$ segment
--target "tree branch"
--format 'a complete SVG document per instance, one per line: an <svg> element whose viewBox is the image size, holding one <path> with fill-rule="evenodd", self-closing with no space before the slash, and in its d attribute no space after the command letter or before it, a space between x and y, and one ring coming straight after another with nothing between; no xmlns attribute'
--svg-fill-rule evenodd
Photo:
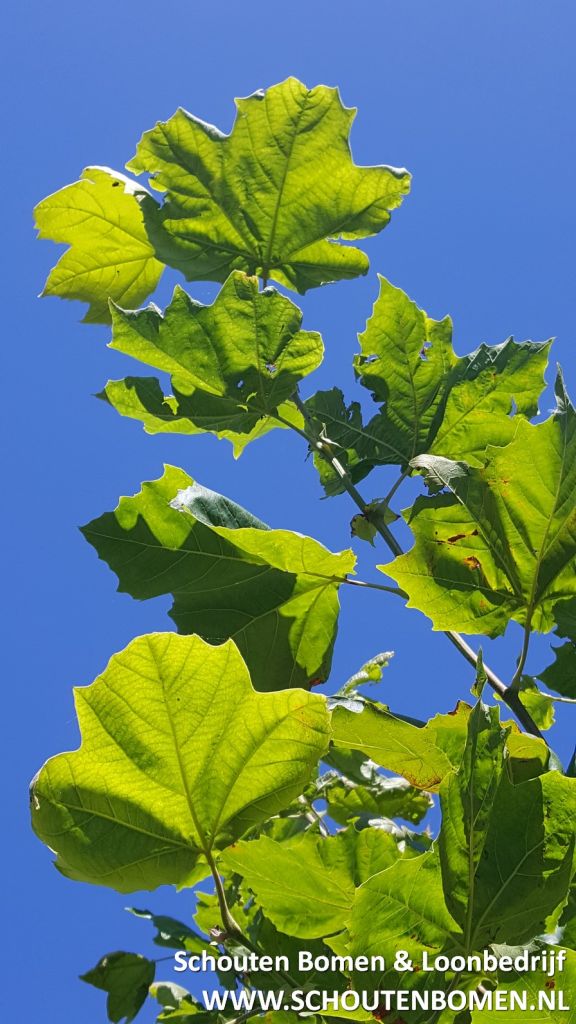
<svg viewBox="0 0 576 1024"><path fill-rule="evenodd" d="M343 486L352 499L368 520L372 522L368 505L353 483L348 473L332 450L330 442L322 439L298 392L293 395L293 401L301 413L307 428L306 432L296 428L298 433L306 438L310 446L322 456L338 476ZM527 732L543 740L543 736L527 710L522 703L517 690L507 685L484 663L484 670L490 686L507 705ZM444 634L470 664L476 669L478 662L477 654L458 632L447 630ZM372 523L393 554L397 557L405 553L387 525L375 518Z"/></svg>

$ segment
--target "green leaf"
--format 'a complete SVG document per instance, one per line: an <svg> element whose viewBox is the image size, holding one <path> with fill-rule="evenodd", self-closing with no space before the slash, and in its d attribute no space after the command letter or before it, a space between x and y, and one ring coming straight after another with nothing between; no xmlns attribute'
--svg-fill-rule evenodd
<svg viewBox="0 0 576 1024"><path fill-rule="evenodd" d="M515 722L506 722L506 727L510 730L507 741L508 766L511 780L515 784L535 778L554 767L552 763L553 759L552 752L543 739L521 732Z"/></svg>
<svg viewBox="0 0 576 1024"><path fill-rule="evenodd" d="M539 673L538 677L546 686L565 697L576 700L576 643L570 641L558 647L552 646L551 649L555 656L555 661Z"/></svg>
<svg viewBox="0 0 576 1024"><path fill-rule="evenodd" d="M329 722L324 699L296 690L260 695L253 690L245 664L233 642L213 648L198 637L184 637L173 634L154 634L135 639L123 652L114 656L103 674L91 686L74 690L83 746L49 760L32 783L32 815L35 832L57 855L57 866L67 877L113 887L122 892L154 888L163 884L185 884L200 857L225 846L262 821L286 807L302 791L329 741Z"/></svg>
<svg viewBox="0 0 576 1024"><path fill-rule="evenodd" d="M368 542L374 547L374 539L381 528L399 519L398 515L391 510L385 500L376 499L366 504L364 512L355 515L351 521L351 535Z"/></svg>
<svg viewBox="0 0 576 1024"><path fill-rule="evenodd" d="M375 463L367 458L363 459L359 453L363 449L365 429L364 430L360 405L356 401L346 406L342 391L335 387L329 390L317 392L305 401L305 406L308 414L316 424L322 437L332 444L338 459L348 473L353 483L358 483L370 472ZM318 472L321 483L327 496L332 496L344 492L342 480L327 461L315 450L314 455L314 464ZM366 441L367 448L370 441Z"/></svg>
<svg viewBox="0 0 576 1024"><path fill-rule="evenodd" d="M561 931L560 932L562 945L576 951L576 882L573 882L564 908L559 923Z"/></svg>
<svg viewBox="0 0 576 1024"><path fill-rule="evenodd" d="M538 397L544 386L543 378L550 343L516 343L512 338L498 346L481 345L477 350L462 358L457 357L452 346L452 324L449 318L439 321L432 320L401 291L380 276L380 293L364 333L360 335L361 352L355 359L354 366L361 383L371 390L376 401L384 403L380 411L363 430L356 443L356 459L367 459L374 464L397 463L405 468L416 455L424 452L442 454L478 465L488 444L504 445L513 438L517 420L509 415L512 410L529 417L536 413Z"/></svg>
<svg viewBox="0 0 576 1024"><path fill-rule="evenodd" d="M376 829L368 829L358 832L351 828L334 836L324 837L308 832L282 843L277 843L265 836L253 841L239 843L227 851L223 859L225 869L241 875L245 883L254 893L265 914L281 932L302 938L319 938L341 930L345 925L353 902L355 888L367 878L395 862L399 855L397 845L392 837Z"/></svg>
<svg viewBox="0 0 576 1024"><path fill-rule="evenodd" d="M387 969L391 967L398 949L406 950L415 965L421 967L423 951L459 951L458 928L445 905L438 853L432 851L417 857L399 860L387 869L367 879L357 890L349 925L348 953L353 956L381 955L385 957ZM407 988L419 976L390 971L394 978L389 988Z"/></svg>
<svg viewBox="0 0 576 1024"><path fill-rule="evenodd" d="M177 1022L177 1024L203 1024L216 1023L219 1019L217 1014L204 1011L203 1007L199 1004L185 988L173 982L159 981L151 987L150 994L158 1003L163 1008L157 1019L158 1024L164 1024L164 1022Z"/></svg>
<svg viewBox="0 0 576 1024"><path fill-rule="evenodd" d="M468 739L459 770L446 776L440 790L443 816L440 837L430 852L395 864L370 878L357 891L349 924L347 952L353 956L379 954L386 958L386 967L374 981L375 987L432 989L445 987L451 976L419 972L425 951L432 960L437 953L469 955L496 941L523 943L555 924L567 894L573 868L576 783L554 770L514 786L510 778L507 743L517 733L500 725L497 711L478 704L469 717ZM391 970L397 949L406 950L416 970L402 973ZM354 976L356 984L366 989L366 975ZM483 978L470 979L474 988ZM429 1020L416 1014L410 1020ZM459 986L468 986L464 977Z"/></svg>
<svg viewBox="0 0 576 1024"><path fill-rule="evenodd" d="M483 691L487 681L487 675L484 666L483 655L483 651L482 647L479 647L477 654L475 678L474 684L471 688L471 694L478 699L482 698Z"/></svg>
<svg viewBox="0 0 576 1024"><path fill-rule="evenodd" d="M448 775L440 789L443 823L439 841L439 847L447 906L462 928L466 948L471 949L475 904L475 881L493 808L495 797L504 767L504 755L507 733L500 725L498 708L489 708L478 701L469 719L468 738L459 772Z"/></svg>
<svg viewBox="0 0 576 1024"><path fill-rule="evenodd" d="M526 995L527 1010L523 1009L517 1005L506 1010L505 1015L506 1024L525 1024L528 1017L535 1024L573 1024L576 1020L576 1007L574 1001L576 994L576 955L568 949L565 963L561 971L553 979L541 969L521 973L515 969L508 971L499 971L494 978L498 989L510 999L510 992ZM504 1016L503 1011L495 1008L491 1010L487 1009L472 1011L472 1024L501 1024ZM524 947L494 946L494 953L500 957L508 956L517 957L524 952ZM564 1004L573 1007L568 1011L558 1008L558 998L559 990L564 992ZM546 947L539 944L534 947L534 954L540 953L542 948L558 954L558 947ZM547 1004L543 1001L543 996L552 1001Z"/></svg>
<svg viewBox="0 0 576 1024"><path fill-rule="evenodd" d="M224 284L212 305L203 305L193 300L178 286L164 315L154 305L134 312L114 306L112 310L113 336L110 347L171 375L172 395L165 397L156 378L130 379L125 382L109 382L104 395L119 411L142 418L147 429L193 433L207 431L235 440L238 435L260 434L278 423L270 417L291 398L301 380L320 365L323 355L322 339L317 333L300 330L302 313L292 302L270 287L260 293L257 279L235 271Z"/></svg>
<svg viewBox="0 0 576 1024"><path fill-rule="evenodd" d="M419 499L405 515L415 534L415 544L409 553L380 568L410 594L409 606L418 608L431 618L435 629L500 635L512 619L544 633L553 627L555 604L575 593L576 519L573 513L573 497L576 487L576 416L559 375L556 387L558 406L551 418L536 426L519 419L514 440L504 448L488 448L484 467L480 469L435 456L419 456L412 464L425 472L434 485L445 487L449 493Z"/></svg>
<svg viewBox="0 0 576 1024"><path fill-rule="evenodd" d="M289 531L269 529L243 508L194 482L184 471L167 466L161 479L144 483L138 495L121 498L117 509L83 527L84 535L119 578L119 589L141 600L172 593L175 600L170 614L181 633L197 633L214 644L234 638L247 664L257 690L275 690L293 686L309 687L325 680L329 672L339 610L337 588L356 563L351 551L333 555L315 540Z"/></svg>
<svg viewBox="0 0 576 1024"><path fill-rule="evenodd" d="M377 529L363 513L359 513L352 517L350 524L351 536L367 542L374 548L374 540L377 534Z"/></svg>
<svg viewBox="0 0 576 1024"><path fill-rule="evenodd" d="M425 725L426 733L430 741L443 751L454 769L459 769L466 748L469 720L472 709L470 705L463 701L458 701L453 711L436 715Z"/></svg>
<svg viewBox="0 0 576 1024"><path fill-rule="evenodd" d="M333 740L336 746L361 751L378 764L405 777L415 788L435 791L445 775L453 769L447 756L434 742L426 728L419 728L396 717L384 706L371 703L365 705L360 713L336 706L332 714Z"/></svg>
<svg viewBox="0 0 576 1024"><path fill-rule="evenodd" d="M401 778L383 776L370 761L363 761L366 771L366 776L361 784L335 772L329 772L319 778L314 799L326 800L328 816L343 826L355 820L366 826L376 818L401 818L413 824L419 824L433 804L428 794L416 789L405 780Z"/></svg>
<svg viewBox="0 0 576 1024"><path fill-rule="evenodd" d="M377 654L368 661L356 672L340 687L335 695L335 698L355 698L359 696L357 686L373 685L381 681L383 673L383 669L387 667L390 661L394 656L394 651L385 651Z"/></svg>
<svg viewBox="0 0 576 1024"><path fill-rule="evenodd" d="M548 918L565 900L573 868L574 840L573 820L576 813L576 783L553 771L515 785L509 775L507 750L508 731L500 725L498 708L488 708L479 702L470 717L466 750L459 771L447 777L440 790L443 820L439 843L445 897L448 910L461 927L464 947L469 952L495 941L519 943L545 931Z"/></svg>
<svg viewBox="0 0 576 1024"><path fill-rule="evenodd" d="M559 602L555 609L555 617L557 625L557 635L562 638L567 637L576 643L576 599L572 599Z"/></svg>
<svg viewBox="0 0 576 1024"><path fill-rule="evenodd" d="M114 952L103 957L94 968L81 976L82 980L108 993L107 1004L108 1019L115 1024L123 1020L129 1024L136 1016L147 998L150 985L153 983L155 975L155 963L138 954L123 952Z"/></svg>
<svg viewBox="0 0 576 1024"><path fill-rule="evenodd" d="M563 638L568 638L568 642L558 647L550 647L555 656L555 661L540 673L538 677L545 685L565 697L576 700L576 599L559 602L556 606L554 612L557 625L556 636Z"/></svg>
<svg viewBox="0 0 576 1024"><path fill-rule="evenodd" d="M52 295L89 302L85 322L98 323L110 321L109 298L136 307L155 290L164 268L155 255L143 223L142 202L145 197L152 206L157 205L144 187L121 174L104 167L88 167L83 172L80 180L49 196L36 206L35 215L39 236L70 246L50 273L42 295Z"/></svg>
<svg viewBox="0 0 576 1024"><path fill-rule="evenodd" d="M528 676L523 676L519 682L518 689L520 700L529 713L533 721L542 732L551 728L555 722L555 705L553 700L547 695L540 691L534 679Z"/></svg>
<svg viewBox="0 0 576 1024"><path fill-rule="evenodd" d="M128 912L139 918L149 920L157 930L154 940L155 944L169 949L184 950L191 952L200 952L205 949L210 949L209 944L189 926L167 915L157 915L147 910L141 910L134 908L127 908Z"/></svg>
<svg viewBox="0 0 576 1024"><path fill-rule="evenodd" d="M96 396L111 405L120 415L140 421L148 434L175 433L189 435L202 434L204 430L194 424L188 413L186 396L165 395L156 377L127 377L122 380L108 381L104 389ZM225 430L219 431L215 436L231 441L236 459L241 455L248 443L276 428L285 429L291 424L303 428L302 416L291 401L280 404L277 411L282 421L270 416L263 416L248 434Z"/></svg>
<svg viewBox="0 0 576 1024"><path fill-rule="evenodd" d="M399 205L409 188L409 174L386 166L358 168L351 159L348 138L355 111L343 107L337 90L323 86L309 89L292 77L282 83L236 102L237 116L230 136L180 109L168 120L145 133L128 168L135 173L149 172L154 186L166 194L162 208L147 207L147 229L160 259L181 270L189 280L224 280L233 268L253 273L303 292L322 283L355 277L368 271L368 258L358 249L337 244L339 239L354 240L378 233L390 221L390 211Z"/></svg>

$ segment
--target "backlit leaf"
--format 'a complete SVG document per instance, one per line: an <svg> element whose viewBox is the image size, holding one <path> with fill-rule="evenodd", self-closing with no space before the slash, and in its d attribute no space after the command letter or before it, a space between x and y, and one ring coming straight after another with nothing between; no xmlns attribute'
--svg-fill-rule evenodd
<svg viewBox="0 0 576 1024"><path fill-rule="evenodd" d="M514 440L504 448L489 448L482 469L434 456L419 456L412 465L426 473L433 485L445 487L447 492L434 497L421 497L405 515L416 537L412 550L382 568L410 595L409 606L418 608L431 618L435 628L493 635L503 634L510 618L544 633L553 627L555 605L576 593L576 512L573 505L576 486L576 416L559 375L556 387L558 406L551 418L536 426L519 419Z"/></svg>
<svg viewBox="0 0 576 1024"><path fill-rule="evenodd" d="M335 772L327 773L318 780L315 799L322 799L326 801L328 815L339 824L346 825L351 821L358 821L363 825L368 825L372 820L380 818L400 818L413 824L419 824L432 806L432 801L429 795L411 786L406 780L396 777L387 777L379 773L376 766L372 764L372 768L361 783L353 781ZM363 761L364 765L371 765L371 761Z"/></svg>
<svg viewBox="0 0 576 1024"><path fill-rule="evenodd" d="M103 674L91 686L74 691L83 745L72 753L61 754L47 762L32 783L32 823L39 837L57 854L57 867L69 877L115 888L124 892L186 882L200 857L213 849L222 849L256 825L286 807L302 791L329 741L329 722L324 699L300 690L261 695L253 690L245 664L232 641L214 648L197 636L185 637L174 634L154 634L135 639L123 652L114 656Z"/></svg>
<svg viewBox="0 0 576 1024"><path fill-rule="evenodd" d="M357 167L351 159L348 138L355 111L343 107L337 90L321 86L310 89L292 77L284 82L236 102L237 116L230 136L180 108L167 122L161 122L144 134L128 167L135 174L146 172L152 175L152 184L166 195L160 210L150 204L146 209L148 231L159 258L182 271L189 280L224 280L233 268L272 279L302 292L318 284L366 274L369 262L361 250L337 243L339 239L354 240L378 233L390 221L390 211L399 205L409 188L409 174L389 167Z"/></svg>
<svg viewBox="0 0 576 1024"><path fill-rule="evenodd" d="M574 831L571 823L576 812L576 784L556 771L546 772L516 785L510 777L507 752L508 730L500 725L498 709L486 707L479 702L470 717L467 744L460 770L446 778L440 790L443 817L439 843L446 903L453 917L460 925L466 950L480 949L493 942L519 943L545 931L547 919L566 897L573 869Z"/></svg>
<svg viewBox="0 0 576 1024"><path fill-rule="evenodd" d="M358 832L351 828L334 836L324 837L308 832L282 843L277 843L265 836L249 842L242 842L229 849L223 858L225 868L241 875L245 883L255 894L266 915L280 931L302 938L318 938L341 930L344 926L353 903L355 888L372 875L394 863L399 855L397 844L391 836L382 831L369 829Z"/></svg>
<svg viewBox="0 0 576 1024"><path fill-rule="evenodd" d="M556 635L562 638L567 638L567 642L560 646L550 646L556 660L538 675L539 679L548 687L565 697L576 700L576 598L571 600L559 602L555 607L554 614L557 624Z"/></svg>
<svg viewBox="0 0 576 1024"><path fill-rule="evenodd" d="M198 633L213 644L234 638L247 664L257 690L275 690L295 686L309 687L328 677L339 612L338 587L356 563L352 552L333 554L311 538L284 530L271 530L241 507L194 482L184 471L167 466L163 478L145 483L137 496L121 498L118 508L83 527L83 533L119 578L119 589L141 600L171 593L175 597L171 615L181 633Z"/></svg>
<svg viewBox="0 0 576 1024"><path fill-rule="evenodd" d="M112 406L120 415L140 421L148 434L175 433L191 435L204 433L204 429L196 425L187 413L188 406L186 396L165 395L156 377L127 377L122 380L108 381L104 389L97 396ZM302 417L293 402L284 402L276 409L282 420L269 416L263 416L257 422L255 427L247 434L225 429L218 431L216 436L230 441L233 446L235 459L240 456L248 443L276 428L286 429L292 423L302 428Z"/></svg>
<svg viewBox="0 0 576 1024"><path fill-rule="evenodd" d="M235 271L224 284L213 304L206 306L194 301L180 288L176 288L172 301L163 314L154 306L135 311L112 307L113 335L110 347L171 375L171 395L165 397L156 378L130 378L124 382L109 382L103 396L123 414L142 419L147 430L192 433L210 431L235 441L239 435L259 434L279 423L269 417L291 398L301 380L321 364L323 353L322 341L317 333L300 330L302 313L292 302L271 287L259 292L257 279Z"/></svg>
<svg viewBox="0 0 576 1024"><path fill-rule="evenodd" d="M480 465L487 445L506 445L514 436L517 420L511 413L530 418L537 412L550 343L515 342L512 338L497 346L482 345L467 356L457 357L452 345L452 321L447 317L441 321L432 320L404 293L380 276L380 292L365 330L359 337L361 348L353 363L360 382L370 390L382 409L364 425L359 405L353 402L348 408L339 389L316 393L305 405L319 428L323 424L326 437L338 444L335 452L355 483L365 477L375 465L396 464L406 469L412 459L421 453L438 454ZM342 483L326 462L314 455L324 489L328 495L342 492Z"/></svg>
<svg viewBox="0 0 576 1024"><path fill-rule="evenodd" d="M361 352L355 359L355 368L362 384L371 390L376 401L384 403L380 412L364 429L365 438L360 445L361 453L379 463L398 463L404 467L420 452L437 453L478 464L488 443L504 445L514 437L515 423L509 415L514 405L517 412L531 417L537 410L537 399L544 386L543 373L546 367L549 344L516 343L512 338L498 346L482 346L465 357L457 357L452 346L452 323L448 317L441 321L432 320L401 291L380 276L380 293L364 333L360 336Z"/></svg>
<svg viewBox="0 0 576 1024"><path fill-rule="evenodd" d="M350 711L342 707L336 707L332 714L333 739L336 747L340 746L354 750L359 750L381 766L402 775L418 789L436 790L447 773L453 769L447 756L434 742L425 728L419 728L394 716L384 705L365 704L361 712Z"/></svg>
<svg viewBox="0 0 576 1024"><path fill-rule="evenodd" d="M40 237L70 246L50 273L42 293L90 303L84 322L110 322L109 299L131 306L137 306L155 290L163 270L163 264L157 260L144 226L141 202L145 196L152 205L156 205L145 188L121 174L104 167L87 167L80 180L49 196L36 206L35 217Z"/></svg>
<svg viewBox="0 0 576 1024"><path fill-rule="evenodd" d="M567 949L566 962L562 965L562 970L551 977L548 972L541 969L520 972L514 968L510 971L499 971L493 979L496 983L504 998L510 1001L512 992L516 993L520 1001L506 1009L505 1018L507 1024L526 1024L527 1016L535 1024L573 1024L576 1020L576 1005L574 1001L576 994L576 954ZM493 1009L472 1010L472 1024L501 1024L505 1014L495 1004ZM524 953L524 947L494 946L494 953L498 956L518 957ZM532 947L534 954L538 955L543 948L556 954L560 951L555 947L542 946L537 944ZM559 996L563 993L563 1004L572 1008L568 1010L561 1007ZM521 1004L525 999L525 1009Z"/></svg>

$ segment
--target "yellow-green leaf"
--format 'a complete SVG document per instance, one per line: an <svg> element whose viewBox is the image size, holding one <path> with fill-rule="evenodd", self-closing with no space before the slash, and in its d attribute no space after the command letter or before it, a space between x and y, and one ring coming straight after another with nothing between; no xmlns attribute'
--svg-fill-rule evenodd
<svg viewBox="0 0 576 1024"><path fill-rule="evenodd" d="M59 755L47 762L33 781L31 794L33 829L57 855L57 866L67 876L127 892L186 882L201 856L224 847L267 818L285 808L302 791L329 741L329 718L323 697L296 690L260 695L253 690L245 664L232 641L214 648L197 636L185 637L174 634L153 634L136 639L122 652L113 657L104 673L91 686L74 691L83 745L76 751Z"/></svg>
<svg viewBox="0 0 576 1024"><path fill-rule="evenodd" d="M407 172L384 166L358 167L352 162L348 138L355 111L343 107L337 89L320 86L310 89L291 77L284 82L236 102L237 116L230 136L180 108L172 117L144 134L127 169L137 174L148 171L153 185L165 194L162 208L147 207L147 227L157 253L163 261L182 270L188 280L224 280L234 268L269 278L302 292L322 283L366 274L369 260L359 249L339 244L339 239L354 240L378 233L390 221L390 211L399 205L410 186Z"/></svg>
<svg viewBox="0 0 576 1024"><path fill-rule="evenodd" d="M106 167L89 167L84 170L80 180L49 196L36 206L35 217L40 237L70 246L50 273L42 294L89 302L85 322L110 322L109 298L129 306L137 306L155 290L165 266L156 257L144 226L141 202L145 197L154 205L152 198L143 186Z"/></svg>

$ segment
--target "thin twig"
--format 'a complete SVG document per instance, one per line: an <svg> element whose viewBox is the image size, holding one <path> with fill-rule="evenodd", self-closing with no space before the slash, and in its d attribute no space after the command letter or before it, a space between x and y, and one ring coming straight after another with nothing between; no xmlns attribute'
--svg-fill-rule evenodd
<svg viewBox="0 0 576 1024"><path fill-rule="evenodd" d="M408 598L408 594L400 588L387 586L366 581L358 580L348 577L342 579L342 583L354 586L379 590L407 599Z"/></svg>
<svg viewBox="0 0 576 1024"><path fill-rule="evenodd" d="M321 833L324 837L328 837L330 834L321 816L314 807L312 803L309 803L304 795L302 795L298 798L298 802L305 808L305 816L310 823L318 826Z"/></svg>
<svg viewBox="0 0 576 1024"><path fill-rule="evenodd" d="M389 504L392 498L405 479L410 475L411 471L408 466L400 475L384 499L386 505L390 505Z"/></svg>
<svg viewBox="0 0 576 1024"><path fill-rule="evenodd" d="M524 630L523 643L521 653L518 662L516 670L510 684L511 689L517 689L522 677L528 654L531 635L531 631L530 629L531 623L529 618L527 618Z"/></svg>
<svg viewBox="0 0 576 1024"><path fill-rule="evenodd" d="M211 852L205 848L204 853L213 878L220 911L221 918L225 934L223 941L233 939L253 952L260 956L262 951L243 933L241 928L235 920L228 906L223 882ZM288 972L277 970L270 975L280 979L292 988L297 988L297 983Z"/></svg>
<svg viewBox="0 0 576 1024"><path fill-rule="evenodd" d="M235 938L250 948L251 944L234 918L228 906L225 892L223 882L211 852L205 850L205 856L215 884L215 888L219 906L222 923L224 930L230 937Z"/></svg>
<svg viewBox="0 0 576 1024"><path fill-rule="evenodd" d="M576 699L563 696L557 696L549 693L538 688L539 695L554 702L570 704L576 704Z"/></svg>

